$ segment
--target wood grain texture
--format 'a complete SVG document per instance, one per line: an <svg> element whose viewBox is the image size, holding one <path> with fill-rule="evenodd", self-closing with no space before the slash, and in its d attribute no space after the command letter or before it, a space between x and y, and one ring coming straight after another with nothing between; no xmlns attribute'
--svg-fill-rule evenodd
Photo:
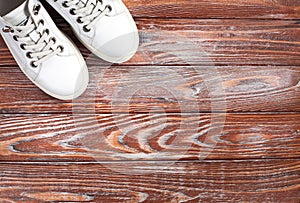
<svg viewBox="0 0 300 203"><path fill-rule="evenodd" d="M127 63L113 66L98 59L79 43L65 21L48 7L49 11L59 28L70 36L83 54L89 66L91 82L87 92L72 103L53 99L38 90L20 71L0 37L0 202L131 202L244 202L299 203L300 198L300 7L299 0L140 0L124 0L135 17L140 33L141 45L135 57Z"/></svg>
<svg viewBox="0 0 300 203"><path fill-rule="evenodd" d="M300 2L297 0L226 0L170 0L166 1L162 0L153 0L149 1L145 0L124 0L124 2L132 12L135 17L159 17L182 18L248 18L271 19L300 19Z"/></svg>
<svg viewBox="0 0 300 203"><path fill-rule="evenodd" d="M161 66L113 66L107 68L100 66L89 66L90 76L90 84L88 90L78 99L71 101L59 101L48 96L32 84L21 72L18 67L0 67L0 113L38 113L42 112L55 113L70 113L75 109L84 113L95 113L128 112L175 112L179 113L196 112L255 112L259 111L264 112L300 112L300 67L259 66L255 67L247 66L216 67L196 66L179 66L175 67Z"/></svg>
<svg viewBox="0 0 300 203"><path fill-rule="evenodd" d="M298 21L289 21L279 20L275 21L267 20L208 20L186 19L137 19L138 27L140 31L141 40L141 44L138 52L134 58L124 65L176 65L180 64L199 65L283 65L300 65L300 25ZM103 61L97 58L89 51L81 45L75 37L67 24L60 18L55 20L60 28L65 32L76 42L84 56L88 64L96 65L103 64ZM16 64L1 38L0 43L0 66L11 66Z"/></svg>
<svg viewBox="0 0 300 203"><path fill-rule="evenodd" d="M102 115L1 115L0 124L0 161L85 161L146 160L180 160L215 159L294 158L300 158L300 114L228 114L223 124L224 114L129 114L104 114Z"/></svg>
<svg viewBox="0 0 300 203"><path fill-rule="evenodd" d="M174 163L168 167L158 166L153 162L129 162L125 163L71 164L64 163L52 164L43 163L37 164L0 164L1 177L0 188L1 202L19 202L23 201L32 203L44 201L71 202L238 202L299 203L300 177L300 159L292 160L259 160L237 161L210 161L189 163L185 162ZM124 165L129 165L135 170L130 172L123 169ZM120 169L121 174L109 169ZM156 171L155 175L151 173L151 169Z"/></svg>

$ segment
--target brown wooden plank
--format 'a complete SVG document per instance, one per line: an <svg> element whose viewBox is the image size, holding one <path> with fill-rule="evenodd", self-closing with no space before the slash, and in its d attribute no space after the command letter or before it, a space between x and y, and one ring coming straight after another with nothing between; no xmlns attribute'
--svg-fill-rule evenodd
<svg viewBox="0 0 300 203"><path fill-rule="evenodd" d="M169 202L258 202L299 203L300 181L299 177L300 169L300 159L296 160L268 160L224 161L186 162L172 163L166 168L163 163L145 162L108 163L88 164L49 164L45 163L33 164L0 164L1 177L0 186L0 192L1 202L39 202L43 201L58 202ZM128 164L134 170L126 171Z"/></svg>
<svg viewBox="0 0 300 203"><path fill-rule="evenodd" d="M298 21L268 20L207 20L185 19L137 19L137 23L140 31L141 39L141 45L139 51L133 59L125 64L130 65L164 65L176 65L180 64L199 65L300 65L300 25ZM60 19L55 20L60 28L64 31L78 44L80 49L88 63L96 65L103 62L93 55L79 43L66 23ZM0 41L0 66L16 65L2 39Z"/></svg>
<svg viewBox="0 0 300 203"><path fill-rule="evenodd" d="M84 113L92 113L95 109L96 113L127 112L189 112L245 112L254 112L258 111L267 112L300 112L300 66L291 67L265 66L252 67L248 66L217 67L195 66L180 66L176 67L158 66L114 66L106 68L101 66L90 66L90 85L87 91L78 99L71 101L60 101L47 96L30 82L21 72L18 67L0 67L0 113L38 113L42 112L57 113L65 112L70 113L75 109Z"/></svg>
<svg viewBox="0 0 300 203"><path fill-rule="evenodd" d="M272 19L300 19L300 2L297 0L263 0L265 1L257 0L170 0L166 1L162 0L124 0L125 3L136 17L161 17L184 18L249 18Z"/></svg>
<svg viewBox="0 0 300 203"><path fill-rule="evenodd" d="M81 115L1 115L0 124L0 161L89 161L142 160L181 160L214 159L295 158L300 158L300 114L294 114L187 114L119 114Z"/></svg>
<svg viewBox="0 0 300 203"><path fill-rule="evenodd" d="M128 7L134 17L169 18L218 18L231 18L238 19L236 18L249 19L300 19L300 4L298 0L222 0L170 0L166 1L162 0L153 0L149 1L145 0L122 0ZM51 11L52 16L56 17L51 8L45 3L46 8Z"/></svg>

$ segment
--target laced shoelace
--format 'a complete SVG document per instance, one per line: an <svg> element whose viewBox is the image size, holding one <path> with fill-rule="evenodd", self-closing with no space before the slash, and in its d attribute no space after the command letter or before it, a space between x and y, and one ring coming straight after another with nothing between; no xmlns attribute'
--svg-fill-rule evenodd
<svg viewBox="0 0 300 203"><path fill-rule="evenodd" d="M56 39L49 36L49 30L44 28L44 21L42 20L39 21L37 27L34 23L31 17L29 17L27 22L23 25L13 26L7 26L2 30L5 32L11 32L16 34L13 37L14 40L20 42L20 47L24 50L28 51L26 55L29 59L37 59L31 62L31 66L34 68L38 67L41 64L46 61L53 56L57 55L63 51L63 46L52 47L56 44ZM38 37L39 35L39 39L35 42L31 39L30 34L35 31Z"/></svg>
<svg viewBox="0 0 300 203"><path fill-rule="evenodd" d="M97 22L99 20L106 15L112 11L112 7L111 6L107 4L105 5L102 0L65 0L62 5L67 8L72 7L72 9L70 9L70 14L74 15L78 15L77 22L80 23L84 24L83 29L85 32L89 32L91 29Z"/></svg>

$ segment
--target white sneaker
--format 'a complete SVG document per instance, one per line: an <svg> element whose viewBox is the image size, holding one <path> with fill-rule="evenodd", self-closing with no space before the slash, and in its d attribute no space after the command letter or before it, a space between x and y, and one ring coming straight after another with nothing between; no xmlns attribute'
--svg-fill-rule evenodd
<svg viewBox="0 0 300 203"><path fill-rule="evenodd" d="M78 50L68 38L60 32L42 5L38 0L26 0L23 4L3 17L0 17L0 31L3 38L19 66L24 73L35 85L48 94L58 99L65 100L74 99L83 93L87 87L89 78L88 73L88 69L82 56Z"/></svg>
<svg viewBox="0 0 300 203"><path fill-rule="evenodd" d="M72 28L75 34L82 43L93 53L104 60L114 63L119 63L127 61L136 53L139 43L139 37L136 25L130 13L121 0L46 0L53 8L65 18Z"/></svg>

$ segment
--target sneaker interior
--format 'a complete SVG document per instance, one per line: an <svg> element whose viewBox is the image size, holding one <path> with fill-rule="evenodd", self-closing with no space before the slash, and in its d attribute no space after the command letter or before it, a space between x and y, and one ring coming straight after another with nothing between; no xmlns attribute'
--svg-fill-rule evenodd
<svg viewBox="0 0 300 203"><path fill-rule="evenodd" d="M9 0L11 1L4 0L0 0L0 16L3 16L7 14L11 11L15 9L23 3L26 1L24 0Z"/></svg>

